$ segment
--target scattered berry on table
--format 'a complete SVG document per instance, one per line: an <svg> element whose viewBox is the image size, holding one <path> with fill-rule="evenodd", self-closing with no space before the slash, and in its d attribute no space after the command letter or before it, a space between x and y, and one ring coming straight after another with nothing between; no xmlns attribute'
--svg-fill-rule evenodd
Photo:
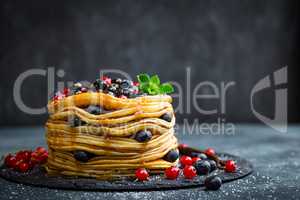
<svg viewBox="0 0 300 200"><path fill-rule="evenodd" d="M215 155L215 150L211 148L209 148L205 150L205 154L208 156L210 156L210 157Z"/></svg>
<svg viewBox="0 0 300 200"><path fill-rule="evenodd" d="M35 151L41 154L42 153L44 153L48 151L43 147L37 147Z"/></svg>
<svg viewBox="0 0 300 200"><path fill-rule="evenodd" d="M38 164L36 163L42 164L46 162L48 157L48 152L45 148L41 147L37 147L36 150L31 153L31 159L30 161L35 164Z"/></svg>
<svg viewBox="0 0 300 200"><path fill-rule="evenodd" d="M192 157L192 162L193 164L202 159L198 157Z"/></svg>
<svg viewBox="0 0 300 200"><path fill-rule="evenodd" d="M18 164L18 169L19 171L25 173L23 172L27 172L30 168L29 164L25 162L20 162L22 163Z"/></svg>
<svg viewBox="0 0 300 200"><path fill-rule="evenodd" d="M237 167L236 166L235 162L232 160L227 160L225 164L225 171L228 172L235 172Z"/></svg>
<svg viewBox="0 0 300 200"><path fill-rule="evenodd" d="M16 152L15 155L10 154L5 157L5 165L9 168L11 168L20 172L27 172L37 164L44 164L47 160L48 156L48 152L45 148L41 147L37 147L35 151L25 150Z"/></svg>
<svg viewBox="0 0 300 200"><path fill-rule="evenodd" d="M211 177L207 177L205 180L204 184L207 190L218 190L221 186L222 185L222 181L220 177L216 176L210 176Z"/></svg>
<svg viewBox="0 0 300 200"><path fill-rule="evenodd" d="M196 175L197 177L197 172L195 168L196 167L190 166L192 165L188 165L184 167L183 172L185 178L188 179L193 179Z"/></svg>
<svg viewBox="0 0 300 200"><path fill-rule="evenodd" d="M151 140L152 136L151 132L148 130L142 130L138 132L135 134L135 135L134 139L139 142L149 142L147 141Z"/></svg>
<svg viewBox="0 0 300 200"><path fill-rule="evenodd" d="M21 151L17 152L16 157L17 160L20 161L28 162L30 160L31 156L31 151L24 150L26 151Z"/></svg>
<svg viewBox="0 0 300 200"><path fill-rule="evenodd" d="M208 161L210 164L210 172L211 172L217 169L217 165L215 161L213 160L208 160Z"/></svg>
<svg viewBox="0 0 300 200"><path fill-rule="evenodd" d="M193 158L194 157L198 157L198 154L200 153L196 152L192 152L188 155Z"/></svg>
<svg viewBox="0 0 300 200"><path fill-rule="evenodd" d="M193 163L192 158L188 156L184 155L182 157L181 155L180 162L183 166L189 165L192 165Z"/></svg>
<svg viewBox="0 0 300 200"><path fill-rule="evenodd" d="M200 160L206 160L207 158L207 157L204 153L200 153L196 156L202 159Z"/></svg>
<svg viewBox="0 0 300 200"><path fill-rule="evenodd" d="M148 180L149 174L147 170L143 168L139 168L141 169L137 169L135 173L136 177L139 181L143 181Z"/></svg>
<svg viewBox="0 0 300 200"><path fill-rule="evenodd" d="M198 161L194 164L194 165L197 171L197 174L200 175L205 175L209 173L211 169L210 163L206 160L200 160Z"/></svg>
<svg viewBox="0 0 300 200"><path fill-rule="evenodd" d="M180 170L178 167L173 166L168 168L165 170L165 175L167 179L173 180L177 178L179 176Z"/></svg>
<svg viewBox="0 0 300 200"><path fill-rule="evenodd" d="M6 156L5 161L5 165L10 168L15 168L17 163L17 161L16 157L10 154Z"/></svg>
<svg viewBox="0 0 300 200"><path fill-rule="evenodd" d="M178 148L183 149L189 146L186 144L179 144Z"/></svg>

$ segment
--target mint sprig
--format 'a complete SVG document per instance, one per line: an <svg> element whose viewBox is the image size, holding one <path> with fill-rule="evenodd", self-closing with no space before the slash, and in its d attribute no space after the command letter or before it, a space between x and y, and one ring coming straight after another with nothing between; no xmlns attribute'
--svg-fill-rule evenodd
<svg viewBox="0 0 300 200"><path fill-rule="evenodd" d="M170 83L166 83L160 84L160 80L158 76L159 75L155 75L150 77L148 74L144 73L143 74L139 74L137 77L139 84L139 89L142 91L151 95L164 94L172 93L174 92L174 88L173 87Z"/></svg>

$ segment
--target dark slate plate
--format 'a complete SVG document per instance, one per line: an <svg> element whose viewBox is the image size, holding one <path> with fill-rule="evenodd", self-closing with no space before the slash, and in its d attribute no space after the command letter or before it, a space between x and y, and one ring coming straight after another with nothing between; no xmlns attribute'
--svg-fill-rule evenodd
<svg viewBox="0 0 300 200"><path fill-rule="evenodd" d="M51 188L60 189L83 190L106 191L118 191L141 190L152 190L173 189L193 187L203 187L206 176L198 176L191 180L184 179L183 174L176 180L169 180L165 179L163 175L156 175L150 177L149 181L142 182L131 180L106 181L102 181L94 179L82 178L48 177L44 170L38 167L34 169L27 173L21 173L5 168L3 165L0 169L0 176L7 180L28 185ZM218 155L222 159L231 159L235 161L238 167L235 173L227 173L222 170L217 170L209 175L217 175L221 178L223 182L227 182L242 178L248 175L253 172L253 167L251 163L245 159L232 155L225 153L219 153Z"/></svg>

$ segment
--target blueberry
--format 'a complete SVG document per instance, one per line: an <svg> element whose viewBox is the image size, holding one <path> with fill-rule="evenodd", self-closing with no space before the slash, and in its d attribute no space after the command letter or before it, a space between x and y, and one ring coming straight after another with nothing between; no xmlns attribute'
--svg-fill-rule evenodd
<svg viewBox="0 0 300 200"><path fill-rule="evenodd" d="M76 127L87 124L78 117L76 115L75 117L71 117L68 121L70 126L72 127Z"/></svg>
<svg viewBox="0 0 300 200"><path fill-rule="evenodd" d="M199 157L199 153L195 152L191 152L190 155L190 157Z"/></svg>
<svg viewBox="0 0 300 200"><path fill-rule="evenodd" d="M91 114L98 115L103 113L103 111L101 107L93 105L90 105L87 109L86 107L86 111L90 113Z"/></svg>
<svg viewBox="0 0 300 200"><path fill-rule="evenodd" d="M110 86L112 87L119 88L119 85L115 83L112 83Z"/></svg>
<svg viewBox="0 0 300 200"><path fill-rule="evenodd" d="M196 168L198 176L199 175L204 175L209 173L210 171L210 169L211 167L209 162L205 160L201 160L197 161L194 165L195 169Z"/></svg>
<svg viewBox="0 0 300 200"><path fill-rule="evenodd" d="M71 94L73 95L78 93L82 91L81 90L82 84L78 82L79 83L75 83L71 88Z"/></svg>
<svg viewBox="0 0 300 200"><path fill-rule="evenodd" d="M173 162L172 163L176 161L178 159L179 155L178 151L174 149L172 150L171 150L162 158L165 160L169 162Z"/></svg>
<svg viewBox="0 0 300 200"><path fill-rule="evenodd" d="M84 151L75 151L74 154L74 158L79 161L82 162L86 162L94 156L88 152Z"/></svg>
<svg viewBox="0 0 300 200"><path fill-rule="evenodd" d="M140 131L136 133L134 138L139 142L146 142L150 140L151 140L152 136L151 132L147 130L143 130L141 131Z"/></svg>
<svg viewBox="0 0 300 200"><path fill-rule="evenodd" d="M112 83L120 84L122 81L122 79L118 78L116 79L112 79Z"/></svg>
<svg viewBox="0 0 300 200"><path fill-rule="evenodd" d="M211 172L217 169L217 165L215 161L213 160L208 160L209 164L210 162L210 168L211 166L210 171Z"/></svg>
<svg viewBox="0 0 300 200"><path fill-rule="evenodd" d="M97 91L98 89L98 91L101 90L106 90L107 86L103 80L97 79L93 84Z"/></svg>
<svg viewBox="0 0 300 200"><path fill-rule="evenodd" d="M123 80L120 84L120 88L125 89L131 88L130 87L132 84L132 82L128 80Z"/></svg>
<svg viewBox="0 0 300 200"><path fill-rule="evenodd" d="M120 92L121 94L119 95L124 95L128 97L129 95L130 97L131 91L128 89L121 89Z"/></svg>
<svg viewBox="0 0 300 200"><path fill-rule="evenodd" d="M128 97L129 98L135 98L139 96L138 94L130 93Z"/></svg>
<svg viewBox="0 0 300 200"><path fill-rule="evenodd" d="M110 91L106 93L109 95L114 96L115 96L115 93Z"/></svg>
<svg viewBox="0 0 300 200"><path fill-rule="evenodd" d="M160 118L168 122L171 122L172 118L172 114L168 112L164 114L160 117Z"/></svg>
<svg viewBox="0 0 300 200"><path fill-rule="evenodd" d="M207 177L205 180L204 184L206 188L206 189L211 190L218 190L221 186L222 185L222 181L220 177L216 176L210 176L211 177Z"/></svg>
<svg viewBox="0 0 300 200"><path fill-rule="evenodd" d="M111 87L108 87L108 91L111 92L116 93L117 91L117 87L113 86L109 86Z"/></svg>
<svg viewBox="0 0 300 200"><path fill-rule="evenodd" d="M200 153L196 156L198 157L202 160L206 160L207 158L206 154L202 153Z"/></svg>

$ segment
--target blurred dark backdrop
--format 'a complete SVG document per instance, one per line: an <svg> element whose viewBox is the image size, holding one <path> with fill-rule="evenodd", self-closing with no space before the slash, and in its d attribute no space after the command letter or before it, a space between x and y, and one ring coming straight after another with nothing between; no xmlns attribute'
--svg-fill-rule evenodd
<svg viewBox="0 0 300 200"><path fill-rule="evenodd" d="M236 85L228 90L226 108L226 120L233 122L258 122L250 110L249 98L251 89L257 81L285 65L289 66L289 122L299 122L298 66L299 62L297 58L299 50L299 3L295 1L260 0L238 1L209 1L205 0L189 1L175 0L163 1L25 1L2 0L0 4L0 85L0 125L4 126L19 125L36 125L45 123L47 115L37 116L25 114L18 109L13 100L13 84L19 74L30 68L45 68L53 66L57 69L65 69L66 76L58 81L83 80L92 80L96 78L100 69L107 69L111 68L124 70L133 76L142 72L159 75L163 81L177 80L185 87L185 69L187 65L191 67L191 80L192 88L201 81L212 81L219 86L221 81L235 81ZM25 82L22 88L22 96L25 102L33 107L41 107L47 103L47 90L46 79L42 77L32 77ZM257 108L266 115L272 117L274 102L274 93L270 90L256 99L255 103ZM202 121L215 120L217 116L203 116L192 109L192 114L178 114L177 118L180 123L186 117L191 121L197 117ZM218 101L203 102L207 108L218 106Z"/></svg>

